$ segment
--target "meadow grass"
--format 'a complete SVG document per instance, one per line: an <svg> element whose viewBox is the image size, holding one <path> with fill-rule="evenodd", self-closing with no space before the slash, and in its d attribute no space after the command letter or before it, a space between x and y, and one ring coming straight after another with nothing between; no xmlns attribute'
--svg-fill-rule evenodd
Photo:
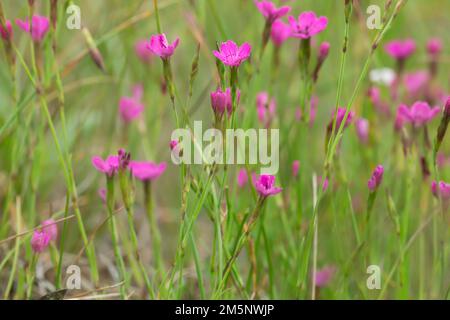
<svg viewBox="0 0 450 320"><path fill-rule="evenodd" d="M268 26L252 0L127 0L76 1L81 11L82 30L72 30L66 27L68 1L26 1L0 0L1 26L8 18L14 26L11 40L2 39L0 70L0 290L3 299L33 299L71 286L69 266L77 265L81 272L81 288L66 291L66 298L175 299L448 299L450 294L449 255L449 199L433 196L431 181L450 181L450 146L445 136L443 111L423 127L404 124L400 131L394 129L398 106L424 100L442 109L445 103L430 93L437 88L449 94L448 12L450 4L439 0L356 1L332 0L273 1L278 5L289 5L294 18L307 9L328 18L327 28L305 42L291 36L278 49L268 37ZM192 132L194 121L201 120L204 127L229 128L271 128L280 130L279 163L275 186L283 188L279 194L263 195L251 176L261 167L253 164L173 164L169 145L173 129L186 128ZM431 38L439 38L443 45L436 73L427 83L426 92L373 84L368 74L374 69L389 68L403 76L421 69L433 73L425 47ZM135 51L136 42L164 32L170 44L179 37L180 43L168 60L154 55L147 63L140 60ZM212 54L226 40L251 44L252 55L237 68L229 68ZM51 26L42 41L34 41L13 22L36 14L51 18ZM413 38L418 49L401 67L386 53L385 44L393 39ZM119 110L122 99L136 93L136 84L142 84L143 113L129 122ZM56 221L58 236L39 251L33 241L48 218ZM230 87L231 112L214 113L209 95L218 88L223 91ZM261 123L256 105L262 91L277 103L269 123ZM137 176L138 166L133 160L168 164L153 179L144 179ZM380 6L383 23L379 29L368 29L366 7L372 4ZM310 78L322 42L331 43L317 79ZM389 116L380 111L367 92L375 86L381 90L381 100L387 105ZM376 165L383 165L383 179L372 190L367 186ZM372 266L380 267L380 288L369 288ZM355 120L366 118L370 126L366 140L362 139ZM109 166L107 155L117 155L117 168L97 171L101 165ZM317 115L309 113L311 100L317 98ZM296 175L291 170L295 159L301 164ZM202 150L200 141L193 138L193 150ZM93 157L101 154L100 165L92 165ZM241 187L238 174L248 176Z"/></svg>

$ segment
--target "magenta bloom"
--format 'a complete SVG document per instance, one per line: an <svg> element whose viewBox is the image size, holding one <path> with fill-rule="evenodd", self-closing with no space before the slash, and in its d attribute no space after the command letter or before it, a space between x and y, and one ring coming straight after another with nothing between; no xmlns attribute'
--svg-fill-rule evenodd
<svg viewBox="0 0 450 320"><path fill-rule="evenodd" d="M259 1L255 0L255 4L259 10L265 18L268 23L272 23L278 19L289 13L291 9L289 6L283 6L279 8L275 8L277 7L270 1L262 0L264 1Z"/></svg>
<svg viewBox="0 0 450 320"><path fill-rule="evenodd" d="M322 60L326 60L324 59L328 56L330 47L330 43L325 41L326 42L322 42L319 47L319 59Z"/></svg>
<svg viewBox="0 0 450 320"><path fill-rule="evenodd" d="M314 282L316 287L323 287L327 285L332 279L334 275L336 269L332 266L328 266L316 271Z"/></svg>
<svg viewBox="0 0 450 320"><path fill-rule="evenodd" d="M271 32L271 39L275 46L279 47L289 38L291 34L291 27L280 20L276 20L272 25Z"/></svg>
<svg viewBox="0 0 450 320"><path fill-rule="evenodd" d="M440 54L442 50L443 45L441 40L437 38L433 38L429 40L427 44L427 51L430 56L434 57Z"/></svg>
<svg viewBox="0 0 450 320"><path fill-rule="evenodd" d="M37 253L43 252L49 245L51 238L51 237L50 233L44 231L40 231L36 230L33 234L31 240L31 245L34 252Z"/></svg>
<svg viewBox="0 0 450 320"><path fill-rule="evenodd" d="M272 195L276 195L282 191L282 188L276 187L274 186L275 182L275 176L271 175L267 175L263 174L264 175L257 175L253 176L253 183L255 187L257 192L263 197L267 197Z"/></svg>
<svg viewBox="0 0 450 320"><path fill-rule="evenodd" d="M303 39L307 39L323 31L327 27L328 21L327 17L322 16L318 18L315 13L311 11L307 11L300 14L296 20L294 16L289 16L288 20L291 27L292 35L293 37Z"/></svg>
<svg viewBox="0 0 450 320"><path fill-rule="evenodd" d="M416 45L414 41L415 40L409 39L405 40L394 40L386 44L385 49L386 52L392 57L398 60L403 60L409 57L410 55L414 53L416 49Z"/></svg>
<svg viewBox="0 0 450 320"><path fill-rule="evenodd" d="M143 93L143 85L135 85L133 88L133 96L131 97L124 96L120 98L119 103L119 110L121 118L125 122L130 122L135 119L139 117L139 116L144 110L144 106L141 101Z"/></svg>
<svg viewBox="0 0 450 320"><path fill-rule="evenodd" d="M434 196L436 197L440 197L444 200L446 201L450 200L450 184L441 181L438 183L435 181L433 181L431 185L431 189Z"/></svg>
<svg viewBox="0 0 450 320"><path fill-rule="evenodd" d="M217 115L222 116L225 111L226 109L229 116L232 112L232 103L231 90L232 89L228 88L224 91L222 91L219 87L215 92L210 93L211 105L213 110ZM241 91L237 90L236 97L237 103L239 103L240 97L240 92Z"/></svg>
<svg viewBox="0 0 450 320"><path fill-rule="evenodd" d="M150 63L154 55L150 49L149 51L148 44L148 40L144 39L146 40L140 40L135 43L135 52L139 59L144 63Z"/></svg>
<svg viewBox="0 0 450 320"><path fill-rule="evenodd" d="M230 40L222 43L220 47L219 51L214 50L213 53L216 58L220 60L226 65L232 67L238 67L241 63L249 58L251 53L251 48L250 44L246 42L239 47L238 47L236 43Z"/></svg>
<svg viewBox="0 0 450 320"><path fill-rule="evenodd" d="M248 177L247 172L245 168L243 168L239 170L237 178L237 183L240 188L241 188L246 185L247 181L248 181Z"/></svg>
<svg viewBox="0 0 450 320"><path fill-rule="evenodd" d="M137 161L131 161L129 165L130 171L132 172L133 176L142 181L147 181L157 179L165 170L167 166L165 162L159 163L161 164L156 164L151 162Z"/></svg>
<svg viewBox="0 0 450 320"><path fill-rule="evenodd" d="M48 31L49 27L49 19L46 17L38 15L34 15L32 18L32 22L31 31L30 28L30 24L28 19L24 21L25 20L16 19L16 23L20 28L26 32L31 34L33 41L37 42L41 42L44 38Z"/></svg>
<svg viewBox="0 0 450 320"><path fill-rule="evenodd" d="M10 40L12 37L13 33L12 29L12 25L10 21L8 20L6 20L5 23L6 31L0 23L0 35L2 39L6 40Z"/></svg>
<svg viewBox="0 0 450 320"><path fill-rule="evenodd" d="M366 143L367 143L368 139L369 129L369 122L367 119L361 118L355 121L357 122L355 123L356 127L357 135L361 142Z"/></svg>
<svg viewBox="0 0 450 320"><path fill-rule="evenodd" d="M383 166L382 165L378 165L373 172L371 177L368 181L368 187L371 192L375 191L381 183L382 181L384 170Z"/></svg>
<svg viewBox="0 0 450 320"><path fill-rule="evenodd" d="M275 99L269 99L269 96L267 92L262 92L258 93L256 102L257 108L257 112L259 121L266 127L269 127L272 121L275 116L276 110L276 103Z"/></svg>
<svg viewBox="0 0 450 320"><path fill-rule="evenodd" d="M338 108L336 123L336 132L338 131L344 118L346 113L346 109L341 107ZM354 115L354 113L353 111L349 111L346 121L344 125L344 129L348 127L351 123L353 119ZM328 126L328 130L332 130L333 123L335 115L334 116L334 111L332 117L332 118Z"/></svg>
<svg viewBox="0 0 450 320"><path fill-rule="evenodd" d="M107 174L107 176L111 177L118 171L120 163L119 158L119 156L115 155L109 155L106 160L104 160L100 157L98 156L94 156L91 160L91 161L93 165L97 170L106 174Z"/></svg>
<svg viewBox="0 0 450 320"><path fill-rule="evenodd" d="M446 116L450 116L450 96L448 96L445 102L445 104L443 110L443 111Z"/></svg>
<svg viewBox="0 0 450 320"><path fill-rule="evenodd" d="M173 150L178 145L178 141L174 140L171 140L169 144L170 149Z"/></svg>
<svg viewBox="0 0 450 320"><path fill-rule="evenodd" d="M424 89L426 85L430 79L428 72L424 71L419 71L412 73L408 73L404 75L404 84L409 94L414 96L415 95L423 89Z"/></svg>
<svg viewBox="0 0 450 320"><path fill-rule="evenodd" d="M418 101L413 104L410 108L403 104L399 106L398 111L399 116L403 118L406 122L410 122L414 127L419 127L423 126L430 121L439 114L441 109L439 107L435 107L431 108L427 102Z"/></svg>
<svg viewBox="0 0 450 320"><path fill-rule="evenodd" d="M173 54L179 43L179 38L175 38L177 39L171 44L168 43L167 39L165 34L160 34L156 35L153 35L150 40L150 42L147 47L152 53L160 57L164 60L169 59Z"/></svg>
<svg viewBox="0 0 450 320"><path fill-rule="evenodd" d="M292 175L293 177L297 177L299 172L300 166L300 161L298 160L294 160L292 164Z"/></svg>
<svg viewBox="0 0 450 320"><path fill-rule="evenodd" d="M55 241L57 239L58 231L57 225L53 219L50 219L46 220L41 223L42 229L42 231L47 233L50 235L50 239L51 241Z"/></svg>

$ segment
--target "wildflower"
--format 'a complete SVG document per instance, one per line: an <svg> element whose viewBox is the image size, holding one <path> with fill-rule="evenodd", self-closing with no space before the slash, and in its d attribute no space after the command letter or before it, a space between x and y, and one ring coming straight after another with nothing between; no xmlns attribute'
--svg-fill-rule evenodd
<svg viewBox="0 0 450 320"><path fill-rule="evenodd" d="M361 118L355 121L355 123L358 137L362 143L367 143L368 139L369 129L369 122L367 119Z"/></svg>
<svg viewBox="0 0 450 320"><path fill-rule="evenodd" d="M398 107L398 113L406 122L410 122L415 128L423 126L430 121L440 113L440 107L435 107L431 108L427 102L418 101L413 104L410 108L403 104Z"/></svg>
<svg viewBox="0 0 450 320"><path fill-rule="evenodd" d="M3 27L1 23L0 24L0 35L2 39L6 41L10 41L13 35L12 26L11 22L9 20L5 20L5 28Z"/></svg>
<svg viewBox="0 0 450 320"><path fill-rule="evenodd" d="M31 245L34 252L37 253L43 252L48 246L50 242L51 238L51 236L48 232L35 230L33 234L31 240Z"/></svg>
<svg viewBox="0 0 450 320"><path fill-rule="evenodd" d="M282 188L276 187L274 186L275 182L275 176L271 175L267 175L263 174L263 175L256 176L258 175L253 176L253 183L255 187L257 192L259 193L261 197L266 197L280 193L282 190Z"/></svg>
<svg viewBox="0 0 450 320"><path fill-rule="evenodd" d="M269 127L275 115L276 107L276 102L273 98L269 100L269 96L267 92L260 92L257 96L257 102L256 100L257 108L258 118L261 123L266 127Z"/></svg>
<svg viewBox="0 0 450 320"><path fill-rule="evenodd" d="M279 47L290 37L291 33L291 27L280 20L276 20L272 25L271 30L271 37L273 44L277 47Z"/></svg>
<svg viewBox="0 0 450 320"><path fill-rule="evenodd" d="M382 181L384 170L384 169L382 165L378 165L373 172L371 177L368 181L368 187L371 192L373 192L377 190Z"/></svg>
<svg viewBox="0 0 450 320"><path fill-rule="evenodd" d="M335 271L335 267L331 266L327 266L317 271L316 272L314 282L316 287L323 287L327 285L332 279L334 275Z"/></svg>
<svg viewBox="0 0 450 320"><path fill-rule="evenodd" d="M115 155L110 155L104 161L101 157L97 156L94 156L91 160L92 163L95 168L99 171L104 173L109 177L111 177L118 171L119 167L119 156Z"/></svg>
<svg viewBox="0 0 450 320"><path fill-rule="evenodd" d="M133 87L133 93L132 97L124 96L120 98L119 103L119 111L122 118L124 122L130 122L135 119L139 117L139 115L144 111L144 106L141 101L143 93L143 85L137 85Z"/></svg>
<svg viewBox="0 0 450 320"><path fill-rule="evenodd" d="M429 55L433 58L435 58L441 53L442 49L442 42L440 39L436 38L433 38L429 40L427 44L427 51Z"/></svg>
<svg viewBox="0 0 450 320"><path fill-rule="evenodd" d="M339 128L340 128L341 124L345 117L346 111L346 109L341 107L339 107L337 112L336 125L336 133ZM354 112L353 111L349 111L347 118L344 125L344 129L349 126L352 121L354 116ZM328 130L331 131L332 129L334 119L335 115L333 111L333 115L331 120L328 126Z"/></svg>
<svg viewBox="0 0 450 320"><path fill-rule="evenodd" d="M165 170L167 166L165 162L159 163L161 164L156 164L152 162L138 161L131 161L129 165L130 170L134 177L142 181L147 181L157 179Z"/></svg>
<svg viewBox="0 0 450 320"><path fill-rule="evenodd" d="M317 81L319 72L321 68L329 53L330 46L329 42L324 42L320 44L317 62L315 69L314 69L312 77L313 77L313 81L316 82Z"/></svg>
<svg viewBox="0 0 450 320"><path fill-rule="evenodd" d="M174 140L171 140L169 144L170 149L172 150L178 145L178 141Z"/></svg>
<svg viewBox="0 0 450 320"><path fill-rule="evenodd" d="M255 0L255 4L258 9L264 17L269 24L271 24L277 20L278 19L289 13L291 9L289 6L283 6L279 8L275 8L277 7L272 2L264 0L263 1L259 1Z"/></svg>
<svg viewBox="0 0 450 320"><path fill-rule="evenodd" d="M218 87L216 91L211 93L210 95L212 110L213 108L214 113L220 117L227 110L229 116L232 112L232 103L231 90L232 89L228 88L224 91L223 91L219 88ZM240 92L241 91L237 90L237 103L239 103L240 97Z"/></svg>
<svg viewBox="0 0 450 320"><path fill-rule="evenodd" d="M215 50L213 52L216 58L222 61L226 65L232 67L238 67L241 63L249 58L251 53L251 46L246 42L239 47L238 47L236 43L230 40L223 42L220 46L219 51Z"/></svg>
<svg viewBox="0 0 450 320"><path fill-rule="evenodd" d="M248 181L248 177L247 172L245 168L243 168L239 170L237 178L237 182L239 187L241 188L246 185L247 181Z"/></svg>
<svg viewBox="0 0 450 320"><path fill-rule="evenodd" d="M30 28L30 23L28 19L24 21L25 20L16 19L16 24L23 30L28 33L30 33L32 38L34 42L41 42L44 38L48 31L49 27L49 19L46 17L38 15L33 15L31 25L31 31Z"/></svg>
<svg viewBox="0 0 450 320"><path fill-rule="evenodd" d="M148 41L146 40L140 40L135 43L135 52L138 57L143 63L150 63L154 55L152 51L148 49Z"/></svg>
<svg viewBox="0 0 450 320"><path fill-rule="evenodd" d="M294 160L292 164L292 175L293 177L297 177L299 172L300 166L300 161L298 160Z"/></svg>
<svg viewBox="0 0 450 320"><path fill-rule="evenodd" d="M406 40L394 40L386 44L385 49L385 50L389 55L397 60L404 60L414 53L416 49L416 47L415 43L412 39L408 39Z"/></svg>
<svg viewBox="0 0 450 320"><path fill-rule="evenodd" d="M50 235L50 239L51 241L55 241L57 239L58 231L57 225L55 221L52 219L47 219L41 223L42 229L42 231L47 233Z"/></svg>
<svg viewBox="0 0 450 320"><path fill-rule="evenodd" d="M425 71L419 71L412 73L408 73L404 75L404 84L407 91L410 96L415 96L423 90L430 79L429 74Z"/></svg>
<svg viewBox="0 0 450 320"><path fill-rule="evenodd" d="M327 27L328 21L327 17L322 16L318 18L315 13L311 11L307 11L300 14L296 20L294 16L289 16L288 20L291 27L292 35L294 38L308 39L317 34L323 31Z"/></svg>
<svg viewBox="0 0 450 320"><path fill-rule="evenodd" d="M438 183L435 181L433 181L431 185L431 190L434 196L439 198L440 197L444 200L448 201L449 199L450 201L450 184L443 181L441 181Z"/></svg>
<svg viewBox="0 0 450 320"><path fill-rule="evenodd" d="M147 47L152 53L160 57L162 58L160 59L166 60L170 58L173 54L179 43L179 38L175 38L177 39L171 44L168 43L167 39L165 34L160 34L156 35L153 35L150 40L150 42Z"/></svg>

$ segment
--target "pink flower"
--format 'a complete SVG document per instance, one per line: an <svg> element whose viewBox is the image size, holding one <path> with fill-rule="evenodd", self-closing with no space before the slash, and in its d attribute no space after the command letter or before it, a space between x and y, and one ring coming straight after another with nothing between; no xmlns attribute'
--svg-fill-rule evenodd
<svg viewBox="0 0 450 320"><path fill-rule="evenodd" d="M362 143L367 143L368 139L369 129L369 122L367 119L361 118L355 122L358 137Z"/></svg>
<svg viewBox="0 0 450 320"><path fill-rule="evenodd" d="M386 103L381 100L381 96L380 89L374 86L369 88L368 92L368 96L371 102L374 106L378 112L388 115L390 115L390 111L389 107Z"/></svg>
<svg viewBox="0 0 450 320"><path fill-rule="evenodd" d="M346 112L346 108L339 107L338 109L336 123L336 132L338 131L341 125L341 124L345 117ZM354 116L354 112L353 111L349 111L346 121L344 125L344 129L348 127L352 121ZM333 111L333 113L332 118L328 126L328 130L332 130L334 118L335 116Z"/></svg>
<svg viewBox="0 0 450 320"><path fill-rule="evenodd" d="M332 279L334 275L336 268L332 266L328 266L316 271L314 282L316 287L323 287L327 285Z"/></svg>
<svg viewBox="0 0 450 320"><path fill-rule="evenodd" d="M143 63L150 63L154 55L150 49L149 51L148 44L148 40L140 40L135 43L135 52L138 57Z"/></svg>
<svg viewBox="0 0 450 320"><path fill-rule="evenodd" d="M53 219L50 219L46 220L41 223L42 229L42 231L48 233L50 237L50 240L54 241L57 239L58 231L57 225L55 221Z"/></svg>
<svg viewBox="0 0 450 320"><path fill-rule="evenodd" d="M13 33L12 29L12 25L10 21L9 20L5 20L5 23L6 31L0 23L0 36L5 40L10 40L12 37Z"/></svg>
<svg viewBox="0 0 450 320"><path fill-rule="evenodd" d="M19 19L16 19L16 23L20 28L26 32L31 34L33 41L37 42L41 42L47 33L49 28L49 19L46 17L38 15L34 15L32 18L32 24L31 28L32 30L30 32L30 24L28 19L24 21Z"/></svg>
<svg viewBox="0 0 450 320"><path fill-rule="evenodd" d="M51 238L51 235L47 232L35 230L33 234L31 240L31 245L34 252L37 253L43 252L48 246L50 242Z"/></svg>
<svg viewBox="0 0 450 320"><path fill-rule="evenodd" d="M179 43L179 38L175 38L177 39L171 44L168 43L167 39L165 34L157 34L159 35L154 35L150 38L150 42L147 47L152 53L160 57L164 60L169 59L173 54Z"/></svg>
<svg viewBox="0 0 450 320"><path fill-rule="evenodd" d="M248 181L248 177L247 172L245 168L243 168L239 170L237 178L237 183L240 188L241 188L246 185L247 181Z"/></svg>
<svg viewBox="0 0 450 320"><path fill-rule="evenodd" d="M283 6L279 8L276 8L276 7L272 2L263 0L264 1L259 1L255 0L254 2L258 9L269 23L271 23L289 13L291 9L289 6Z"/></svg>
<svg viewBox="0 0 450 320"><path fill-rule="evenodd" d="M220 60L226 65L232 67L238 67L241 63L249 58L251 53L251 46L246 42L239 47L238 47L236 43L230 40L222 43L220 47L219 51L214 50L213 53L216 58Z"/></svg>
<svg viewBox="0 0 450 320"><path fill-rule="evenodd" d="M133 88L133 97L128 97L124 96L120 98L119 105L119 111L122 118L124 122L130 122L135 119L139 117L139 115L144 111L144 106L141 102L142 97L143 93L143 85L135 85Z"/></svg>
<svg viewBox="0 0 450 320"><path fill-rule="evenodd" d="M431 189L434 196L436 197L440 197L444 200L446 201L450 200L450 184L441 181L438 183L435 181L433 181L431 185Z"/></svg>
<svg viewBox="0 0 450 320"><path fill-rule="evenodd" d="M407 58L412 54L415 52L416 48L415 42L411 39L406 39L408 40L394 40L386 44L385 49L386 52L392 57L399 60L403 60Z"/></svg>
<svg viewBox="0 0 450 320"><path fill-rule="evenodd" d="M264 175L254 175L253 178L253 183L255 187L257 192L263 197L266 197L280 193L282 190L282 188L276 187L274 186L275 182L275 176L271 175L267 175L263 174Z"/></svg>
<svg viewBox="0 0 450 320"><path fill-rule="evenodd" d="M300 161L298 160L294 160L292 164L292 175L293 177L297 177L299 172L300 166Z"/></svg>
<svg viewBox="0 0 450 320"><path fill-rule="evenodd" d="M174 140L171 140L169 144L171 150L172 150L178 145L178 141Z"/></svg>
<svg viewBox="0 0 450 320"><path fill-rule="evenodd" d="M441 40L437 38L433 38L429 40L427 44L427 51L430 56L435 57L441 53L443 45Z"/></svg>
<svg viewBox="0 0 450 320"><path fill-rule="evenodd" d="M276 20L272 25L271 32L271 39L275 46L279 47L289 38L291 34L291 27L280 20Z"/></svg>
<svg viewBox="0 0 450 320"><path fill-rule="evenodd" d="M91 161L93 165L97 170L106 174L107 174L107 176L111 177L118 171L119 167L119 156L115 155L110 155L104 161L101 157L97 156L94 156L91 160Z"/></svg>
<svg viewBox="0 0 450 320"><path fill-rule="evenodd" d="M428 72L424 71L420 71L412 73L408 73L404 75L404 84L409 94L414 96L424 88L430 79Z"/></svg>
<svg viewBox="0 0 450 320"><path fill-rule="evenodd" d="M330 45L330 43L325 41L326 42L322 42L319 47L319 59L321 60L325 60L329 53Z"/></svg>
<svg viewBox="0 0 450 320"><path fill-rule="evenodd" d="M291 16L288 18L290 26L291 26L292 36L296 38L307 39L323 31L327 27L328 21L327 17L322 16L318 18L315 13L311 11L307 11L300 14L296 20L295 17Z"/></svg>
<svg viewBox="0 0 450 320"><path fill-rule="evenodd" d="M419 127L423 126L430 121L439 114L441 110L439 107L435 107L431 108L427 102L418 101L413 104L410 108L403 104L399 106L398 110L398 114L406 121L411 123L415 127Z"/></svg>
<svg viewBox="0 0 450 320"><path fill-rule="evenodd" d="M231 90L232 89L228 88L224 91L223 91L219 88L218 87L216 91L211 93L210 95L211 103L212 108L215 113L220 116L224 113L225 109L226 109L229 116L232 112L232 101ZM236 97L237 103L239 103L240 97L240 92L241 91L237 90Z"/></svg>
<svg viewBox="0 0 450 320"><path fill-rule="evenodd" d="M371 192L374 192L378 187L381 184L383 176L384 170L383 166L382 165L378 165L373 172L371 177L368 181L368 187Z"/></svg>
<svg viewBox="0 0 450 320"><path fill-rule="evenodd" d="M394 125L394 127L395 131L399 131L403 128L404 124L408 121L406 117L404 115L400 108L398 108L397 111L395 120Z"/></svg>
<svg viewBox="0 0 450 320"><path fill-rule="evenodd" d="M129 166L131 173L132 171L133 176L142 181L145 181L157 179L165 170L167 166L164 162L157 164L151 162L137 161L131 161Z"/></svg>
<svg viewBox="0 0 450 320"><path fill-rule="evenodd" d="M256 102L257 108L257 112L259 121L266 127L269 127L272 121L275 116L276 108L276 102L273 98L269 100L269 96L267 92L262 92L258 93Z"/></svg>

